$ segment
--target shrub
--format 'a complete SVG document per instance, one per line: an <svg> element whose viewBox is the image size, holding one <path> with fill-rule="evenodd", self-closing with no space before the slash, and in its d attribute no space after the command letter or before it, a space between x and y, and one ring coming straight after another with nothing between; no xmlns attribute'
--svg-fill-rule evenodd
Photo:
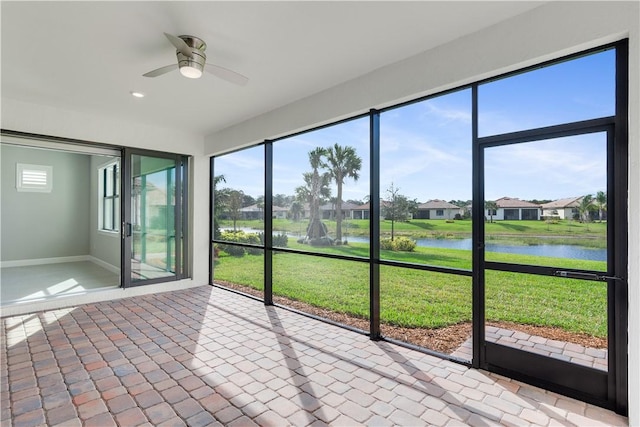
<svg viewBox="0 0 640 427"><path fill-rule="evenodd" d="M256 233L246 233L243 231L223 231L220 236L220 240L222 240L233 243L242 243L260 245L260 236ZM243 256L245 252L254 255L262 254L261 248L245 248L245 247L228 244L221 244L220 249L232 256Z"/></svg>
<svg viewBox="0 0 640 427"><path fill-rule="evenodd" d="M393 250L393 241L389 238L385 238L380 240L380 249L383 250Z"/></svg>
<svg viewBox="0 0 640 427"><path fill-rule="evenodd" d="M287 247L288 243L288 236L284 233L280 233L282 234L277 234L273 236L273 246L282 247Z"/></svg>
<svg viewBox="0 0 640 427"><path fill-rule="evenodd" d="M415 241L409 238L405 237L399 237L393 240L393 250L398 251L402 251L411 252L415 249L416 245Z"/></svg>
<svg viewBox="0 0 640 427"><path fill-rule="evenodd" d="M231 245L220 245L221 249L229 255L231 256L240 257L244 256L245 252L245 248L241 246Z"/></svg>
<svg viewBox="0 0 640 427"><path fill-rule="evenodd" d="M272 243L273 247L287 247L288 243L288 236L284 233L277 233L279 234L274 234L272 238ZM260 232L258 235L259 237L259 241L261 245L264 245L264 232Z"/></svg>
<svg viewBox="0 0 640 427"><path fill-rule="evenodd" d="M416 245L415 241L409 238L400 236L392 240L389 238L381 239L380 244L381 249L383 250L402 251L411 252L415 249Z"/></svg>

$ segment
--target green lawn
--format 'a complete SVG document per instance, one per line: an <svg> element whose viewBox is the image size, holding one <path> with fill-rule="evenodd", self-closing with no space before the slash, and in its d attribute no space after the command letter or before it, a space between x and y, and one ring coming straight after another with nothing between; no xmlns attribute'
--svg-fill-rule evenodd
<svg viewBox="0 0 640 427"><path fill-rule="evenodd" d="M512 273L488 271L486 279L486 308L487 320L500 320L532 325L555 326L571 331L606 337L606 283L600 283ZM381 266L381 320L386 323L410 327L440 327L471 320L471 301L472 285L470 277L395 267ZM277 253L273 259L273 294L284 296L335 311L367 318L369 310L369 271L367 263L330 259L297 254ZM263 289L263 255L252 255L236 258L221 252L220 257L215 263L214 278ZM465 269L471 269L470 251L418 247L414 253L403 253L382 251L382 258ZM498 261L538 265L555 265L560 259L508 254L495 254ZM351 244L347 246L325 248L326 252L345 255L368 257L368 245ZM604 271L605 262L569 260L573 268ZM290 240L289 248L308 249Z"/></svg>

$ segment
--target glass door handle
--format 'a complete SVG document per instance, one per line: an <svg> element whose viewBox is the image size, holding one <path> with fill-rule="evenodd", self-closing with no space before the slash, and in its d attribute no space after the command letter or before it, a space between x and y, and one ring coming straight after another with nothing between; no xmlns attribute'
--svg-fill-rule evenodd
<svg viewBox="0 0 640 427"><path fill-rule="evenodd" d="M582 272L570 271L556 270L554 274L559 277L579 279L587 280L600 281L605 281L609 280L622 281L625 279L624 278L613 276L601 275L593 273Z"/></svg>
<svg viewBox="0 0 640 427"><path fill-rule="evenodd" d="M132 233L132 224L127 222L123 222L122 225L122 238L124 239L127 237L131 237Z"/></svg>

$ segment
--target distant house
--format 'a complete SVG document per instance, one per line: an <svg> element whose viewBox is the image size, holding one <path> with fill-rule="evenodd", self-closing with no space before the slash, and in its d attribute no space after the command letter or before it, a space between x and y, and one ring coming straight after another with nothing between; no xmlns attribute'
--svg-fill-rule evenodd
<svg viewBox="0 0 640 427"><path fill-rule="evenodd" d="M493 217L493 220L536 220L540 219L541 213L541 209L540 205L518 199L519 198L502 197L502 198L495 200L497 207L495 211L491 212L487 209L485 209L485 217L488 219Z"/></svg>
<svg viewBox="0 0 640 427"><path fill-rule="evenodd" d="M254 204L240 209L242 219L248 220L257 219L263 219L263 215L264 207ZM272 210L272 218L277 219L286 219L287 217L288 210L289 209L273 205Z"/></svg>
<svg viewBox="0 0 640 427"><path fill-rule="evenodd" d="M272 218L277 219L286 219L289 211L287 208L273 205L272 210Z"/></svg>
<svg viewBox="0 0 640 427"><path fill-rule="evenodd" d="M369 219L370 215L370 205L367 201L367 203L357 206L355 206L352 210L352 218L355 219Z"/></svg>
<svg viewBox="0 0 640 427"><path fill-rule="evenodd" d="M454 219L457 214L463 216L463 209L444 200L434 199L418 205L417 211L414 218L419 219Z"/></svg>
<svg viewBox="0 0 640 427"><path fill-rule="evenodd" d="M263 207L258 207L257 203L249 206L240 209L242 219L248 220L257 219L263 219L263 211L264 211Z"/></svg>
<svg viewBox="0 0 640 427"><path fill-rule="evenodd" d="M341 210L343 219L362 219L361 216L362 206L347 202L343 202ZM337 215L336 209L336 205L332 203L327 203L327 204L320 206L321 215L322 219L327 219L334 220ZM353 214L357 212L356 216ZM368 211L368 204L367 209Z"/></svg>
<svg viewBox="0 0 640 427"><path fill-rule="evenodd" d="M547 203L541 205L542 211L542 216L546 218L571 219L575 219L578 214L579 217L579 207L582 200L583 196L567 198L557 200Z"/></svg>

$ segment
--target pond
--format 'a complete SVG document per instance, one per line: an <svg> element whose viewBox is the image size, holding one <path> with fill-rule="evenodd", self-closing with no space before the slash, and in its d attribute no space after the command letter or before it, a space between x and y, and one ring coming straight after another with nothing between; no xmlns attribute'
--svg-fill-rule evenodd
<svg viewBox="0 0 640 427"><path fill-rule="evenodd" d="M600 261L606 261L607 257L607 253L606 249L596 249L573 245L553 245L549 244L531 245L512 245L487 243L486 246L486 251L491 252L495 252L563 258ZM451 249L472 250L472 239L443 239L421 238L416 240L418 246L423 247L434 247ZM353 242L369 243L369 237L348 237L348 241Z"/></svg>
<svg viewBox="0 0 640 427"><path fill-rule="evenodd" d="M606 261L607 257L607 249L596 249L574 245L554 245L550 244L530 245L512 245L487 243L485 251L492 252L506 253L541 256L598 261ZM472 250L472 238L460 239L443 239L421 238L416 240L418 246L423 247L434 247L450 249ZM349 242L360 243L369 243L369 238L360 236L347 236L346 238ZM246 232L257 232L256 230L248 229L241 229ZM289 237L294 238L299 238L294 234L290 234Z"/></svg>

